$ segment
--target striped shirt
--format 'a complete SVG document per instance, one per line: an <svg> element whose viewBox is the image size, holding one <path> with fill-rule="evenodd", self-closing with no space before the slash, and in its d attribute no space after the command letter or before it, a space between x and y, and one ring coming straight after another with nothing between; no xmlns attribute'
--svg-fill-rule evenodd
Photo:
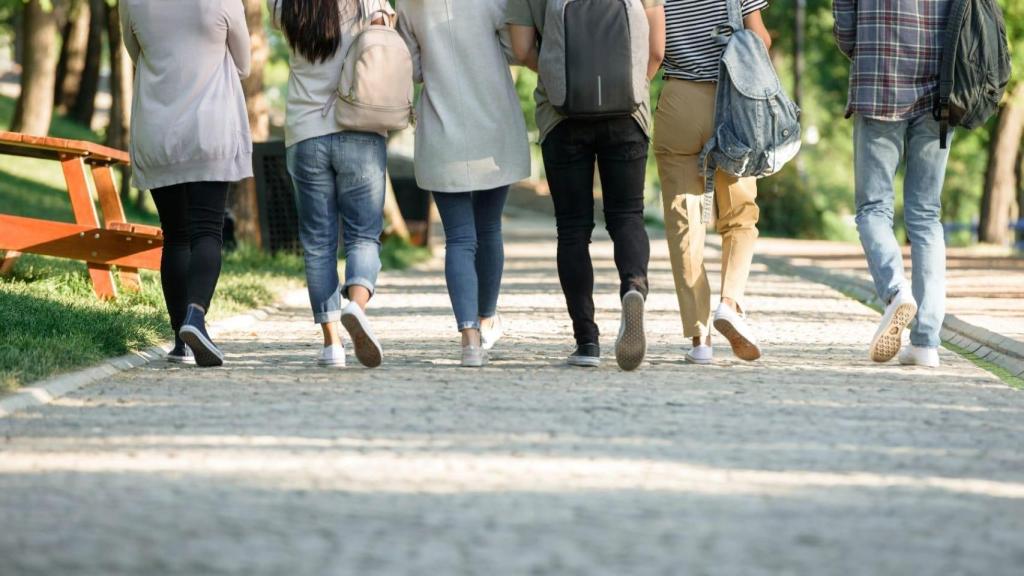
<svg viewBox="0 0 1024 576"><path fill-rule="evenodd" d="M930 111L937 93L944 37L952 0L835 0L833 7L835 22L834 35L841 51L852 60L849 81L848 117L855 114L878 120L898 121L915 118Z"/></svg>
<svg viewBox="0 0 1024 576"><path fill-rule="evenodd" d="M666 31L666 54L663 66L666 77L697 81L714 81L718 80L719 64L725 47L717 43L711 35L716 27L728 23L727 0L665 0ZM768 0L742 0L743 16L765 9L768 5Z"/></svg>

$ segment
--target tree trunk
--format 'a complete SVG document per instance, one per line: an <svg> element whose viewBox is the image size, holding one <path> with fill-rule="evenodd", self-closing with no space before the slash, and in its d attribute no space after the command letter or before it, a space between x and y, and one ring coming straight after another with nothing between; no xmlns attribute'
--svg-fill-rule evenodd
<svg viewBox="0 0 1024 576"><path fill-rule="evenodd" d="M64 41L62 45L57 67L55 93L54 99L56 108L59 114L66 114L75 103L85 67L91 21L90 16L90 8L88 0L74 0L69 7L67 21L64 25L62 34Z"/></svg>
<svg viewBox="0 0 1024 576"><path fill-rule="evenodd" d="M249 29L252 54L250 75L242 81L243 91L245 95L249 122L254 142L266 141L269 136L269 108L264 94L263 73L269 54L268 41L264 30L262 12L263 0L244 0L248 29ZM250 178L232 185L229 194L229 206L235 218L235 233L237 239L256 245L261 245L261 233L259 221L259 207L254 179Z"/></svg>
<svg viewBox="0 0 1024 576"><path fill-rule="evenodd" d="M24 60L21 79L21 90L16 106L10 130L37 135L47 135L52 117L57 58L57 22L52 10L45 10L40 0L30 0L24 7L23 18L24 40Z"/></svg>
<svg viewBox="0 0 1024 576"><path fill-rule="evenodd" d="M105 5L107 29L108 47L110 58L110 77L111 101L110 120L107 131L106 144L111 147L127 151L130 143L130 125L133 79L132 63L123 42L118 5ZM130 189L130 170L121 169L121 180L120 193L123 200L128 200Z"/></svg>
<svg viewBox="0 0 1024 576"><path fill-rule="evenodd" d="M70 108L70 117L82 124L91 127L95 109L95 101L99 87L103 47L103 33L107 25L106 4L104 0L88 0L90 17L89 22L87 46L83 69L75 100Z"/></svg>
<svg viewBox="0 0 1024 576"><path fill-rule="evenodd" d="M1008 244L1011 239L1009 225L1018 190L1018 185L1016 165L1024 132L1024 83L1019 83L1007 102L1000 110L997 124L992 137L984 192L982 197L981 216L979 226L979 241L1002 245Z"/></svg>
<svg viewBox="0 0 1024 576"><path fill-rule="evenodd" d="M25 36L23 24L24 20L23 10L19 10L15 9L12 24L11 23L14 34L13 53L13 61L20 67L24 62L24 42Z"/></svg>

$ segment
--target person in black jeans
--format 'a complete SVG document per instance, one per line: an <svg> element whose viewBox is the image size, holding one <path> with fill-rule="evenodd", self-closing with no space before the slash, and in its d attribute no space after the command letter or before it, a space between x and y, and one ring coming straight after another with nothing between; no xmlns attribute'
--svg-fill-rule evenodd
<svg viewBox="0 0 1024 576"><path fill-rule="evenodd" d="M646 97L640 98L631 114L594 118L579 114L574 118L552 104L540 73L535 94L537 123L549 185L555 209L558 234L558 268L560 280L574 328L577 347L567 360L572 366L595 367L600 365L599 331L594 319L594 275L589 249L594 223L594 168L596 160L601 177L606 225L614 243L615 261L619 273L622 314L615 352L617 363L624 370L635 370L642 362L646 353L644 310L648 287L647 273L650 247L644 224L644 197L646 165L651 124L650 104ZM520 64L538 72L540 63L540 38L544 37L548 0L508 0L506 15L512 52ZM647 81L653 79L662 63L665 43L664 0L641 0L648 26L648 53L645 60ZM599 102L601 82L598 75L596 88Z"/></svg>
<svg viewBox="0 0 1024 576"><path fill-rule="evenodd" d="M224 222L229 183L225 182L195 182L174 185L151 190L158 211L164 236L164 245L161 260L161 282L166 304L175 338L175 347L167 358L173 362L190 362L191 350L202 350L207 352L199 362L205 365L218 365L223 362L223 356L204 331L198 334L190 334L191 328L182 334L183 327L194 322L187 318L191 314L205 314L209 307L221 272ZM207 343L187 347L182 335L188 339L206 338Z"/></svg>
<svg viewBox="0 0 1024 576"><path fill-rule="evenodd" d="M596 160L601 179L606 227L614 243L614 257L620 280L620 292L625 308L628 304L627 293L639 293L641 309L648 293L647 272L650 254L650 245L644 222L644 198L648 137L631 116L601 120L563 120L551 132L542 144L544 162L555 210L558 239L557 261L559 277L573 324L578 349L569 360L570 364L581 366L597 366L599 357L599 331L594 319L594 274L589 248L595 223L593 186ZM642 311L637 319L641 325L630 327L625 314L616 356L623 368L634 368L642 361L645 343L634 341L629 358L623 358L621 341L625 331L636 332L634 338L643 339Z"/></svg>

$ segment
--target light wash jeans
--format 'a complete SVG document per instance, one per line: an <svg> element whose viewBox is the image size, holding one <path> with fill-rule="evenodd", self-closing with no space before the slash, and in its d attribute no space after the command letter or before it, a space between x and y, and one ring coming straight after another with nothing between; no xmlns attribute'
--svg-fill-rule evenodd
<svg viewBox="0 0 1024 576"><path fill-rule="evenodd" d="M507 186L491 190L459 193L433 193L441 217L446 239L446 258L445 273L449 295L456 318L458 330L480 328L479 318L489 318L496 314L504 263L504 252L502 234L502 214L509 190Z"/></svg>
<svg viewBox="0 0 1024 576"><path fill-rule="evenodd" d="M341 296L347 297L350 286L363 286L373 294L381 266L380 253L385 191L386 149L384 137L376 134L353 132L341 132L301 141L287 148L287 165L294 184L298 212L300 237L304 251L308 289L315 323L337 322L341 316ZM338 261L339 218L341 219L346 261L344 286L339 289Z"/></svg>
<svg viewBox="0 0 1024 576"><path fill-rule="evenodd" d="M890 302L904 284L905 275L901 248L894 234L894 182L900 163L906 162L904 185L904 218L912 255L912 292L919 309L910 337L912 345L920 347L937 347L941 344L940 333L945 314L945 245L941 215L941 197L949 151L940 148L938 123L929 114L905 121L878 121L858 115L855 119L854 139L857 223L858 230L878 296L884 303Z"/></svg>

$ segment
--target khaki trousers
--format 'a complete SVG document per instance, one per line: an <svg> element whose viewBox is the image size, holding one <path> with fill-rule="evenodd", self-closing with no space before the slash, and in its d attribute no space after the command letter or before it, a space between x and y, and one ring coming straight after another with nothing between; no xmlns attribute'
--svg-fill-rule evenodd
<svg viewBox="0 0 1024 576"><path fill-rule="evenodd" d="M704 263L705 227L701 220L701 206L705 183L698 164L699 153L714 131L716 83L668 79L661 94L655 121L654 149L661 179L666 232L685 338L707 337L711 321L711 292ZM741 303L750 271L756 239L759 210L756 204L756 180L752 178L737 179L719 171L716 176L717 229L722 237L721 297Z"/></svg>

